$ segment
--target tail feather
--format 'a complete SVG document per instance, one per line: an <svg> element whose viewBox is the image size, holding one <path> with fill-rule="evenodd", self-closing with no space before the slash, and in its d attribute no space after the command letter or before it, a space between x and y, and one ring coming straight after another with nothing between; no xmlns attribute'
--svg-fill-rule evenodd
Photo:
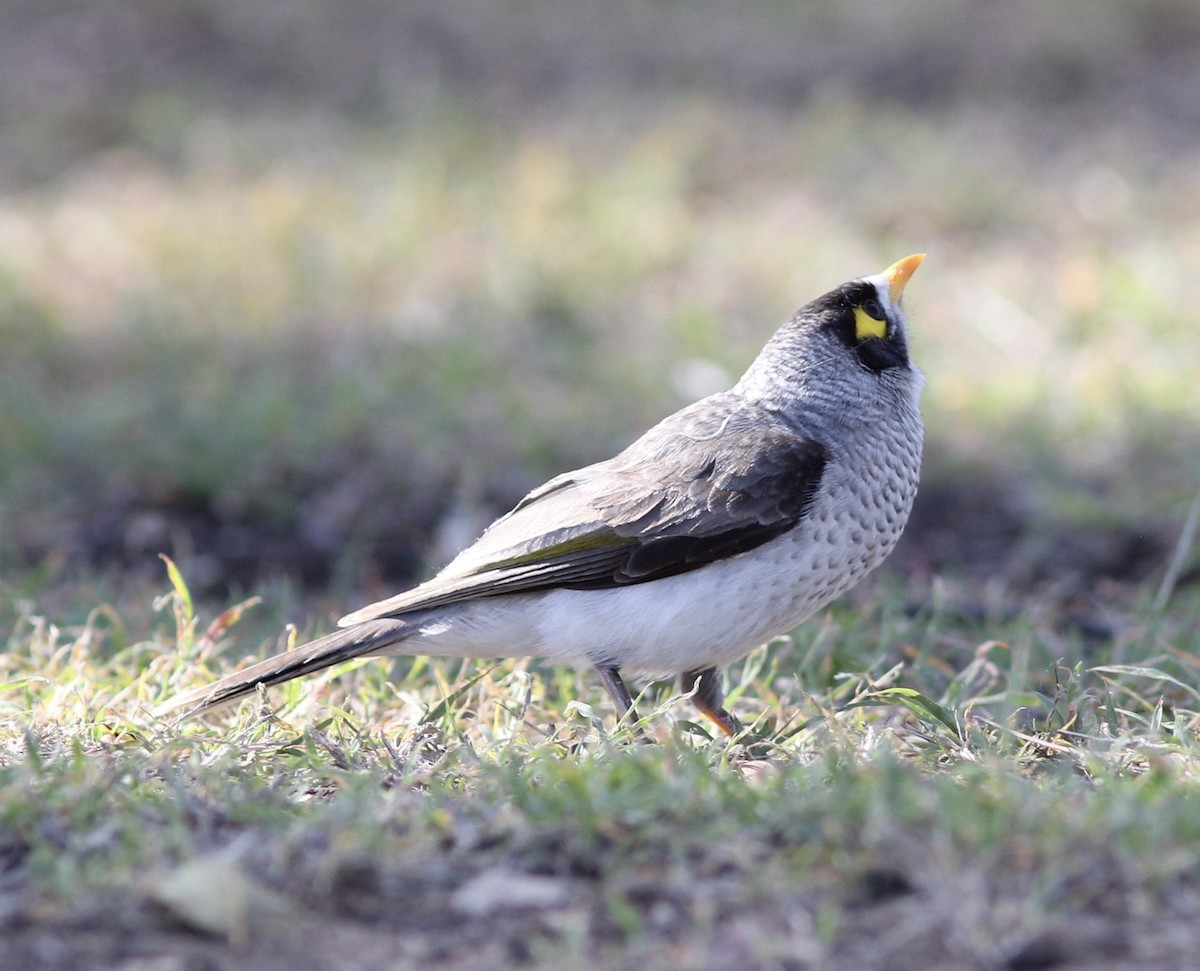
<svg viewBox="0 0 1200 971"><path fill-rule="evenodd" d="M368 654L385 646L402 640L414 631L411 625L396 619L381 619L338 630L302 646L259 662L215 682L174 696L154 710L156 717L185 708L182 717L187 717L252 694L258 685L271 686L330 667L338 663Z"/></svg>

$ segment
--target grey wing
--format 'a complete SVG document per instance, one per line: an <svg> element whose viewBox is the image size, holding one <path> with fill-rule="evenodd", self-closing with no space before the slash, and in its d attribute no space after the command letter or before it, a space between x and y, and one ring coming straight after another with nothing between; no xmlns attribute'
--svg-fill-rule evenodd
<svg viewBox="0 0 1200 971"><path fill-rule="evenodd" d="M470 599L558 587L597 589L664 578L754 549L792 528L803 518L820 485L826 462L826 449L819 443L803 436L768 413L723 395L706 399L664 420L615 458L557 478L531 493L436 577L414 589L350 614L339 623L349 625Z"/></svg>
<svg viewBox="0 0 1200 971"><path fill-rule="evenodd" d="M602 519L623 536L637 539L612 583L637 582L675 574L754 549L794 527L806 514L820 486L828 457L825 447L760 410L744 407L724 412L708 412L703 420L689 419L683 435L666 435L638 454L617 456L608 489L592 500Z"/></svg>

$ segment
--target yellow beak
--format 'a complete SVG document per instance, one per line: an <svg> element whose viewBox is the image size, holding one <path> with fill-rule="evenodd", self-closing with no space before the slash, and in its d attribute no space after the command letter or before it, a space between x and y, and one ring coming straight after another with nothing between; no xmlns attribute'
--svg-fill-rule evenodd
<svg viewBox="0 0 1200 971"><path fill-rule="evenodd" d="M899 303L904 289L909 279L925 258L925 253L911 255L894 263L882 274L889 287L889 300L894 305Z"/></svg>

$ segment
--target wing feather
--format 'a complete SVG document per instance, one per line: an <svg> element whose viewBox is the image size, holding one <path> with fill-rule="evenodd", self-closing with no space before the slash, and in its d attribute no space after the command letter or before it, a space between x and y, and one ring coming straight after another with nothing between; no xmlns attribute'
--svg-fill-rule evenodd
<svg viewBox="0 0 1200 971"><path fill-rule="evenodd" d="M760 408L720 394L693 405L665 420L613 459L561 476L532 492L433 579L413 589L350 614L339 623L345 625L432 608L464 600L558 587L597 589L653 580L681 573L752 550L794 527L804 517L821 484L827 457L825 448Z"/></svg>

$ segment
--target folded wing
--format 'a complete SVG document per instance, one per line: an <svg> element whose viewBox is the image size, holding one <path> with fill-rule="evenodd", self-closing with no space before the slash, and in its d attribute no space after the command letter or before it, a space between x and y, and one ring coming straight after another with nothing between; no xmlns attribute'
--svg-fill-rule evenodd
<svg viewBox="0 0 1200 971"><path fill-rule="evenodd" d="M801 521L820 486L827 455L823 445L803 436L766 411L719 394L667 418L613 459L558 477L528 495L435 578L401 595L370 605L342 619L343 627L470 599L553 588L602 589L668 577L752 550L791 529Z"/></svg>

